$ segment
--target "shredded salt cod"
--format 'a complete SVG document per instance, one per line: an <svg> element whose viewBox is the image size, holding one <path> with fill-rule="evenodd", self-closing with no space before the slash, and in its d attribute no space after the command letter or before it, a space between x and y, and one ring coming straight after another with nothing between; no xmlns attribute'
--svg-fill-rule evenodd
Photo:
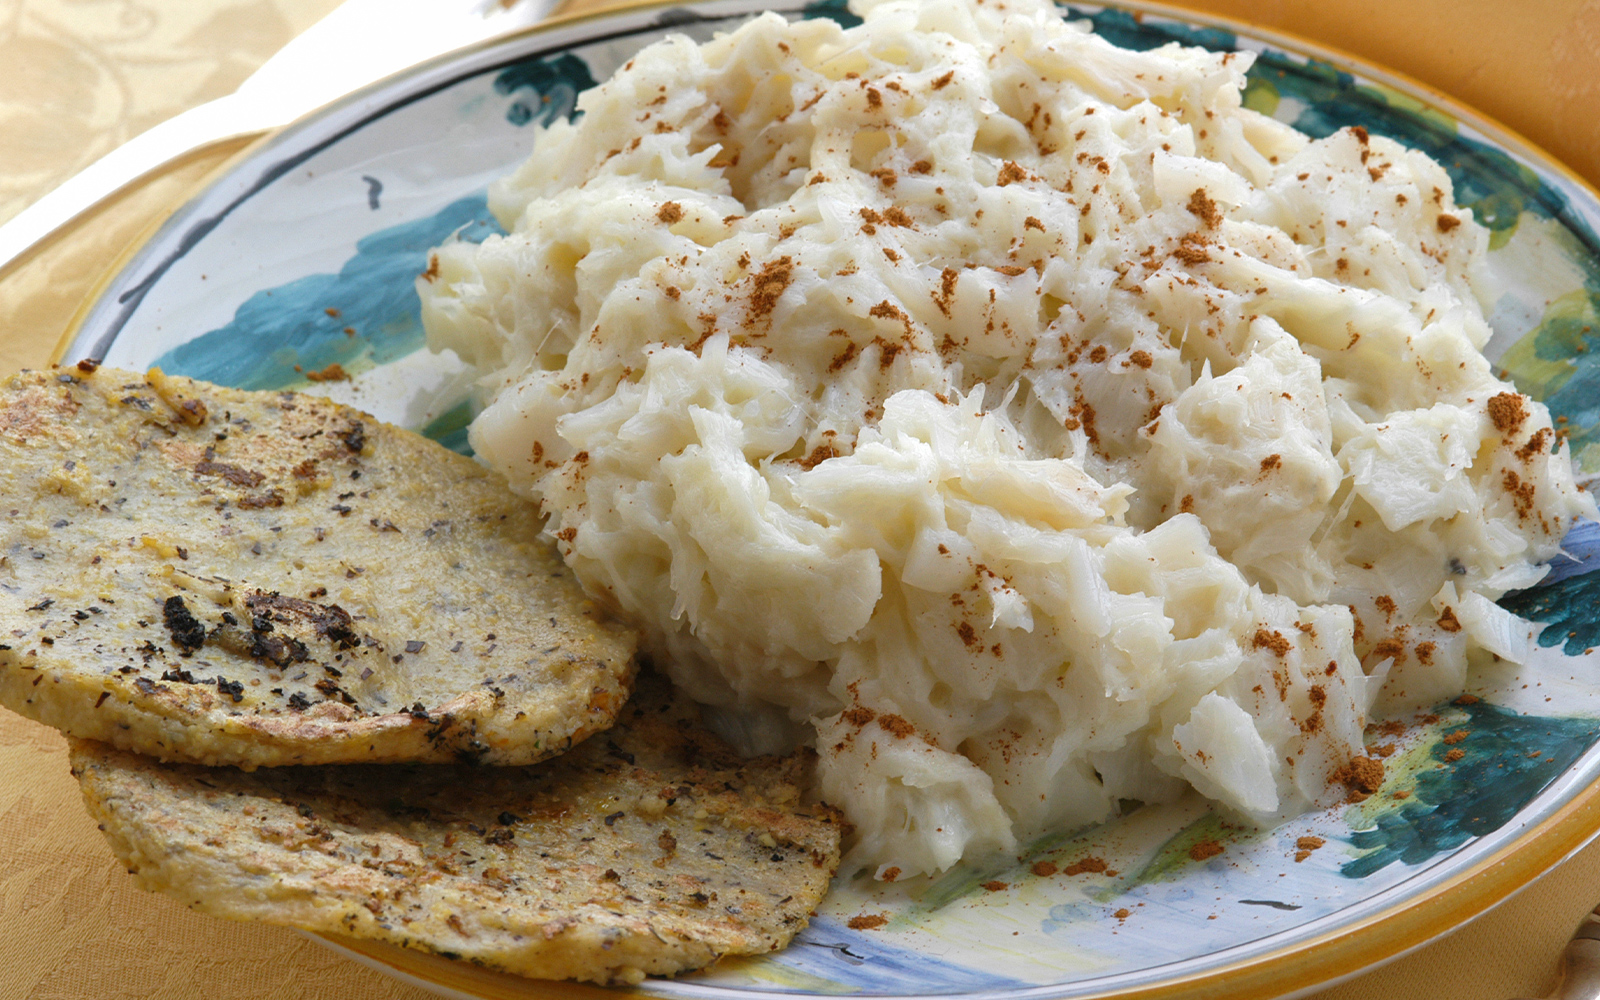
<svg viewBox="0 0 1600 1000"><path fill-rule="evenodd" d="M1482 352L1485 230L1452 200L1449 176L1426 156L1354 127L1317 142L1240 105L1249 54L1118 49L1040 0L868 0L860 27L764 15L702 46L678 36L656 43L579 101L581 117L543 129L527 162L490 193L507 237L442 246L419 286L432 347L453 349L480 373L483 410L470 431L477 453L543 506L549 532L580 579L640 622L654 658L752 752L807 739L819 754L820 792L856 826L850 863L889 878L929 872L1114 815L1121 801L1165 802L1194 789L1233 813L1264 822L1341 798L1369 716L1458 694L1474 655L1521 656L1529 630L1492 601L1537 581L1575 518L1595 515L1543 408L1495 377Z"/></svg>

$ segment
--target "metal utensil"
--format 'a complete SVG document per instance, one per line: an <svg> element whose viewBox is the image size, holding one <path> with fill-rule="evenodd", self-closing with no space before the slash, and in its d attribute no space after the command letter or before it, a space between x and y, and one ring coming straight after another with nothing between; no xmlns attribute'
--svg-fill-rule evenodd
<svg viewBox="0 0 1600 1000"><path fill-rule="evenodd" d="M534 24L548 15L556 0L348 0L268 60L233 93L182 113L146 131L95 162L0 227L0 273L54 231L168 161L221 140L280 126L342 95L412 65L472 43Z"/></svg>

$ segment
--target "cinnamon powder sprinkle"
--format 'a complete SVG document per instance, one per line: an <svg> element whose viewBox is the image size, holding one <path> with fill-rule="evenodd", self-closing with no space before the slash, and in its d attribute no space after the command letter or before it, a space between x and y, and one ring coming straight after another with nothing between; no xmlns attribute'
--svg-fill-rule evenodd
<svg viewBox="0 0 1600 1000"><path fill-rule="evenodd" d="M1191 847L1188 854L1193 861L1203 861L1220 854L1224 852L1225 848L1221 843L1213 839L1207 839L1198 842Z"/></svg>
<svg viewBox="0 0 1600 1000"><path fill-rule="evenodd" d="M1302 862L1311 856L1314 851L1321 848L1325 843L1323 838L1308 835L1298 838L1296 842L1297 851L1294 856L1295 863Z"/></svg>
<svg viewBox="0 0 1600 1000"><path fill-rule="evenodd" d="M1515 392L1503 392L1491 397L1487 405L1487 412L1496 429L1504 434L1513 434L1518 430L1529 414L1526 408L1524 397Z"/></svg>
<svg viewBox="0 0 1600 1000"><path fill-rule="evenodd" d="M876 718L876 712L871 708L859 705L843 711L841 715L844 720L857 727L865 726Z"/></svg>
<svg viewBox="0 0 1600 1000"><path fill-rule="evenodd" d="M753 279L753 290L750 297L750 313L753 319L770 315L792 278L792 257L784 256L776 260L766 263L761 270Z"/></svg>
<svg viewBox="0 0 1600 1000"><path fill-rule="evenodd" d="M1292 648L1291 641L1280 632L1259 627L1252 640L1252 647L1255 649L1268 648L1279 658L1286 657Z"/></svg>
<svg viewBox="0 0 1600 1000"><path fill-rule="evenodd" d="M1028 172L1018 164L1009 160L1004 162L997 179L997 186L1003 187L1011 184L1028 180Z"/></svg>
<svg viewBox="0 0 1600 1000"><path fill-rule="evenodd" d="M1070 877L1088 873L1099 874L1112 874L1104 860L1095 856L1090 856L1079 859L1061 870L1063 875Z"/></svg>
<svg viewBox="0 0 1600 1000"><path fill-rule="evenodd" d="M888 917L882 914L872 914L868 915L859 915L848 919L847 926L853 930L871 930L879 928L888 923Z"/></svg>
<svg viewBox="0 0 1600 1000"><path fill-rule="evenodd" d="M348 381L351 377L339 362L334 362L319 371L313 371L305 373L307 379L314 382Z"/></svg>
<svg viewBox="0 0 1600 1000"><path fill-rule="evenodd" d="M892 713L878 716L877 721L879 726L897 738L904 738L916 733L915 726L903 717Z"/></svg>
<svg viewBox="0 0 1600 1000"><path fill-rule="evenodd" d="M1406 661L1406 649L1404 644L1400 639L1390 638L1381 641L1373 646L1371 654L1376 659L1392 658L1395 664L1400 664Z"/></svg>
<svg viewBox="0 0 1600 1000"><path fill-rule="evenodd" d="M1208 229L1215 229L1223 219L1215 201L1210 198L1204 188L1198 188L1191 194L1187 207L1190 213L1200 218Z"/></svg>
<svg viewBox="0 0 1600 1000"><path fill-rule="evenodd" d="M1353 757L1331 775L1331 781L1345 785L1349 792L1349 802L1361 802L1381 788L1385 774L1385 769L1381 760L1357 755Z"/></svg>

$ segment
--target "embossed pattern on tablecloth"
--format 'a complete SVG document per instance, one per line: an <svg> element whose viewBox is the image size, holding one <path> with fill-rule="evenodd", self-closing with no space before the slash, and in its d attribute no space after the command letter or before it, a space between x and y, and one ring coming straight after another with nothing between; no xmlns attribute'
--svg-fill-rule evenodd
<svg viewBox="0 0 1600 1000"><path fill-rule="evenodd" d="M337 0L237 0L223 3L194 0L0 0L0 218L2 222L124 141L187 108L230 93L266 59L335 6Z"/></svg>

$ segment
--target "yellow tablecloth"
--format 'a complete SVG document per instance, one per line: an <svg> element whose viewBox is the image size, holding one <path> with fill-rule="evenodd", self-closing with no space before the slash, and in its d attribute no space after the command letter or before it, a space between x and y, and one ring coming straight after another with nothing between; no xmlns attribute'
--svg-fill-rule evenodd
<svg viewBox="0 0 1600 1000"><path fill-rule="evenodd" d="M219 921L133 889L81 807L59 734L0 709L0 1000L167 998L175 1000L417 1000L429 994L355 964L287 930ZM230 91L263 60L333 7L336 0L5 0L0 5L0 222L101 154L169 115ZM1600 0L1408 0L1188 0L1186 5L1301 35L1397 69L1486 112L1547 149L1594 183L1600 174ZM1600 898L1600 845L1593 845L1473 924L1386 966L1316 995L1316 1000L1408 1000L1419 997L1484 1000L1543 995L1553 987L1557 957L1573 926ZM0 372L42 363L99 271L152 217L237 146L217 149L104 211L94 225L0 279Z"/></svg>

